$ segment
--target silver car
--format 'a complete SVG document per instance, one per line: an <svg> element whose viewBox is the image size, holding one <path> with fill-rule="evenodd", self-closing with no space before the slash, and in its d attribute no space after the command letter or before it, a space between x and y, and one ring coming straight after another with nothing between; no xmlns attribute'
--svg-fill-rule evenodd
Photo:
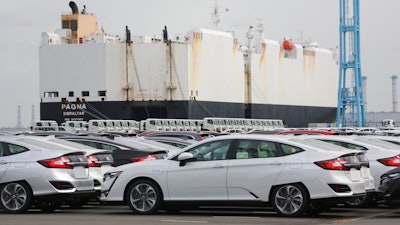
<svg viewBox="0 0 400 225"><path fill-rule="evenodd" d="M60 139L53 136L41 137L34 137L30 137L42 141L46 141L57 144L63 145L72 150L83 151L88 161L89 176L94 179L94 189L96 192L96 194L92 196L88 196L87 198L77 197L70 197L66 199L65 203L73 208L79 208L85 204L91 199L97 199L100 195L102 180L104 173L113 167L114 160L111 154L111 151L98 149L85 145L77 143L70 141Z"/></svg>
<svg viewBox="0 0 400 225"><path fill-rule="evenodd" d="M23 213L29 210L33 205L44 211L51 211L57 208L61 200L67 197L76 196L86 196L91 195L95 192L94 187L94 180L89 176L88 161L84 152L69 149L65 148L60 145L41 141L34 138L23 136L0 136L0 205L3 210L8 213Z"/></svg>

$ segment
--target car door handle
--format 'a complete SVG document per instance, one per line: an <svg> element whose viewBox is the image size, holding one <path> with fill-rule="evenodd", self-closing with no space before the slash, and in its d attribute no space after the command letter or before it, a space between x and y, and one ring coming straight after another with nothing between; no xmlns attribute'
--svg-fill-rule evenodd
<svg viewBox="0 0 400 225"><path fill-rule="evenodd" d="M284 163L278 162L272 162L271 165L282 165Z"/></svg>
<svg viewBox="0 0 400 225"><path fill-rule="evenodd" d="M221 164L216 164L211 167L213 168L223 168L223 165Z"/></svg>

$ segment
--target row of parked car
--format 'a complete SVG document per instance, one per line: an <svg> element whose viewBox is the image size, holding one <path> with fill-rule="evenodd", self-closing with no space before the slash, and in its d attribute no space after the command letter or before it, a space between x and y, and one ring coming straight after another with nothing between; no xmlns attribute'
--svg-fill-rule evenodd
<svg viewBox="0 0 400 225"><path fill-rule="evenodd" d="M163 136L152 132L132 137L70 134L64 133L36 132L24 134L0 136L0 205L7 213L23 213L35 207L45 211L52 211L64 204L74 207L79 207L92 200L99 200L103 202L117 202L127 204L135 214L152 214L162 209L175 212L184 208L205 205L272 206L280 216L299 216L305 214L315 214L341 203L357 207L374 205L383 200L388 204L394 204L399 197L399 188L400 168L400 137L372 136L306 135L288 135L244 134L222 135L217 137L205 136L194 133L163 132ZM169 134L176 137L162 137Z"/></svg>

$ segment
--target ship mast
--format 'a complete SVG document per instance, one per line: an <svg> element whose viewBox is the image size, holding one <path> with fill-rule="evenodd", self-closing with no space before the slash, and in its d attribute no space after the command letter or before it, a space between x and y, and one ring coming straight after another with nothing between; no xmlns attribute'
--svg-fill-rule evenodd
<svg viewBox="0 0 400 225"><path fill-rule="evenodd" d="M216 0L214 6L213 12L212 15L212 19L213 27L215 30L219 30L220 22L220 16L218 4L218 0Z"/></svg>

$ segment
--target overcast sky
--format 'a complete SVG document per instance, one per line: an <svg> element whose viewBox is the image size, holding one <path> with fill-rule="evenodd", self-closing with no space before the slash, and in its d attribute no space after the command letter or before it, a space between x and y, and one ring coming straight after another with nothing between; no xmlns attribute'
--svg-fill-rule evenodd
<svg viewBox="0 0 400 225"><path fill-rule="evenodd" d="M15 127L18 122L18 107L20 105L22 126L29 127L33 119L38 120L40 116L39 109L40 96L39 89L39 68L38 53L40 42L41 32L47 31L52 32L61 27L61 13L70 13L69 0L2 0L0 10L0 27L1 31L0 46L0 98L1 112L0 127ZM221 13L221 30L234 31L240 42L244 42L244 36L249 26L255 25L257 18L261 18L264 24L264 38L268 39L279 40L286 37L296 40L301 37L317 41L320 47L332 48L339 45L339 0L218 0ZM361 66L362 74L367 77L367 112L393 111L391 75L399 75L400 47L399 37L400 29L400 0L360 0L361 26ZM80 10L86 5L87 11L94 14L98 17L99 23L107 33L118 34L123 34L126 24L130 28L132 35L139 34L154 35L161 37L163 27L166 25L170 34L186 34L190 29L199 27L212 28L211 15L215 0L75 0Z"/></svg>

